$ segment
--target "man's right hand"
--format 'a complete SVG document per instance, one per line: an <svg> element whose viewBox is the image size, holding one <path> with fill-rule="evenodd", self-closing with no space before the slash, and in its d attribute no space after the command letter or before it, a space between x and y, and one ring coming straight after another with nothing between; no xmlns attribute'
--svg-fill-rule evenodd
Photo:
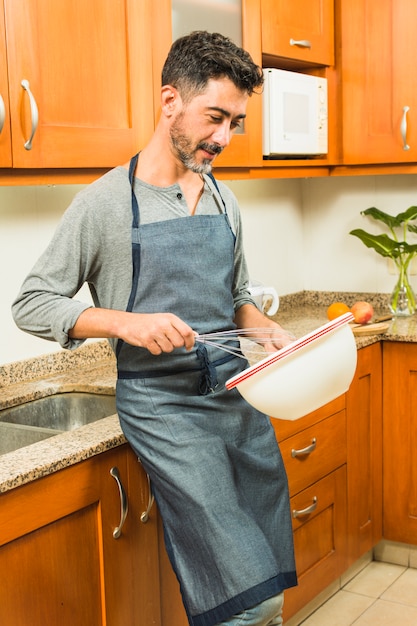
<svg viewBox="0 0 417 626"><path fill-rule="evenodd" d="M171 352L176 348L184 347L190 351L194 345L197 333L187 324L174 314L168 313L136 313L97 308L92 307L84 311L79 317L76 323L69 333L70 337L75 339L98 338L119 338L132 345L145 348L154 355L158 355L164 352Z"/></svg>

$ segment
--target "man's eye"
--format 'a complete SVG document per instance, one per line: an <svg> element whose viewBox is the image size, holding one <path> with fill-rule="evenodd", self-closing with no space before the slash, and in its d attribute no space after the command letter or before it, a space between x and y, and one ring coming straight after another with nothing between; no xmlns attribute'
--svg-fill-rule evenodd
<svg viewBox="0 0 417 626"><path fill-rule="evenodd" d="M232 121L231 124L231 129L234 130L241 127L242 126L241 121Z"/></svg>

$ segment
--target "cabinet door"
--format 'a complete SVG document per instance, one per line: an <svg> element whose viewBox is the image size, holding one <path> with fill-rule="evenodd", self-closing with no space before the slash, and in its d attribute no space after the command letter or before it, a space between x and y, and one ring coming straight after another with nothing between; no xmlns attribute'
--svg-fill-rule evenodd
<svg viewBox="0 0 417 626"><path fill-rule="evenodd" d="M358 351L358 361L355 375L346 397L347 429L347 459L348 527L348 560L350 565L371 549L382 537L382 353L382 346L379 342Z"/></svg>
<svg viewBox="0 0 417 626"><path fill-rule="evenodd" d="M3 60L0 66L0 167L10 167L12 163L9 106L7 66L4 59L7 59L6 50L4 15L4 9L3 0L0 0L0 59Z"/></svg>
<svg viewBox="0 0 417 626"><path fill-rule="evenodd" d="M131 155L140 148L153 130L153 114L151 88L150 0L137 1L133 0L88 0L4 0L12 135L13 139L13 166L19 168L63 168L108 167L126 162ZM27 144L33 133L32 148ZM22 85L22 80L27 81L25 89Z"/></svg>
<svg viewBox="0 0 417 626"><path fill-rule="evenodd" d="M345 410L340 412L291 437L280 443L280 448L288 477L290 496L294 495L340 466L346 464L346 419Z"/></svg>
<svg viewBox="0 0 417 626"><path fill-rule="evenodd" d="M292 498L291 503L293 518L293 524L296 566L298 578L298 586L285 591L284 616L284 621L296 613L327 586L338 578L346 567L345 550L346 516L346 466L343 466Z"/></svg>
<svg viewBox="0 0 417 626"><path fill-rule="evenodd" d="M244 122L243 132L234 134L229 145L225 150L215 161L215 169L230 167L239 167L262 166L262 99L260 93L255 93L249 98L246 112L247 116ZM154 79L155 89L154 94L155 110L159 112L160 104L161 69L172 42L171 0L161 0L153 5L154 16L152 21L153 27L153 49ZM251 55L256 64L261 65L260 14L259 0L242 0L242 45ZM203 20L201 24L196 23L194 29L205 29L206 25ZM221 32L221 23L217 28Z"/></svg>
<svg viewBox="0 0 417 626"><path fill-rule="evenodd" d="M129 579L129 596L126 600L130 605L130 621L125 621L124 626L162 626L168 622L161 621L161 600L159 567L158 522L157 508L151 497L150 486L147 476L136 456L129 445L127 449L128 491L129 511L124 529L124 535L129 538L130 554L128 561L130 570L124 572L125 580Z"/></svg>
<svg viewBox="0 0 417 626"><path fill-rule="evenodd" d="M414 61L417 51L416 26L417 20L417 3L413 0L381 0L377 3L372 0L339 0L340 10L339 20L340 36L342 106L343 162L349 164L417 162L417 93L414 82Z"/></svg>
<svg viewBox="0 0 417 626"><path fill-rule="evenodd" d="M154 618L149 612L135 612L136 594L147 603L154 592L154 579L145 569L140 580L133 578L139 563L150 561L132 540L126 523L123 527L120 537L115 539L113 534L121 520L121 501L118 486L109 471L116 466L123 484L127 486L126 445L11 491L1 496L0 543L0 623L16 626L59 624L63 626L123 626L127 624L160 626L159 615ZM142 548L146 541L142 537Z"/></svg>
<svg viewBox="0 0 417 626"><path fill-rule="evenodd" d="M417 545L417 464L415 460L415 452L417 448L417 422L416 418L417 396L417 345L410 343L395 343L385 342L383 348L383 527L384 539Z"/></svg>
<svg viewBox="0 0 417 626"><path fill-rule="evenodd" d="M309 64L318 65L334 65L334 0L291 0L261 0L262 26L262 51L264 55L296 60Z"/></svg>

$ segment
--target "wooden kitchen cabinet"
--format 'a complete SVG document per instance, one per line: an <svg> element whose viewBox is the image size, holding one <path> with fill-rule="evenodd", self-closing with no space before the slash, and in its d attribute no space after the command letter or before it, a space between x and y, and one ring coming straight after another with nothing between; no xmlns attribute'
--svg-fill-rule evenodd
<svg viewBox="0 0 417 626"><path fill-rule="evenodd" d="M417 465L415 459L415 454L417 447L417 421L416 417L417 397L417 343L408 343L384 342L383 349L383 482L384 486L383 501L383 535L385 539L417 545Z"/></svg>
<svg viewBox="0 0 417 626"><path fill-rule="evenodd" d="M293 0L289 2L285 0L261 0L262 53L267 57L271 56L293 60L306 65L334 65L334 0Z"/></svg>
<svg viewBox="0 0 417 626"><path fill-rule="evenodd" d="M0 167L10 167L12 163L11 146L11 142L9 116L8 79L6 63L4 61L7 58L6 53L6 44L4 18L4 9L3 0L0 0L0 58L4 60L0 66Z"/></svg>
<svg viewBox="0 0 417 626"><path fill-rule="evenodd" d="M288 438L280 442L280 448L288 476L290 496L293 496L331 472L336 468L346 463L346 419L345 410L337 412Z"/></svg>
<svg viewBox="0 0 417 626"><path fill-rule="evenodd" d="M294 543L298 581L298 586L285 590L284 621L296 613L342 574L346 567L345 553L346 513L346 464L339 468L315 483L291 499L291 507L293 518Z"/></svg>
<svg viewBox="0 0 417 626"><path fill-rule="evenodd" d="M151 0L122 0L118 2L103 0L0 0L0 53L3 60L0 69L0 91L6 111L4 128L0 136L0 163L1 167L26 168L106 168L126 162L149 138L154 128L152 92L152 60L150 30ZM33 134L31 149L27 143ZM28 81L24 89L22 81Z"/></svg>
<svg viewBox="0 0 417 626"><path fill-rule="evenodd" d="M417 162L417 94L414 78L414 60L417 53L416 27L417 21L417 3L413 0L381 0L377 2L370 0L337 0L337 35L339 52L341 101L340 120L343 150L342 160L344 164L387 164Z"/></svg>
<svg viewBox="0 0 417 626"><path fill-rule="evenodd" d="M1 495L0 544L0 623L12 626L44 626L48 624L87 626L161 626L159 611L159 589L156 518L141 524L138 513L146 508L148 489L146 477L129 448L125 445L5 493ZM130 498L130 509L119 538L115 539L113 533L121 520L121 501L118 485L109 471L117 466L122 484L136 495Z"/></svg>
<svg viewBox="0 0 417 626"><path fill-rule="evenodd" d="M8 61L0 66L0 95L4 104L4 125L0 137L0 162L3 184L35 184L53 182L90 182L112 167L124 163L150 139L160 112L160 95L161 69L172 40L171 17L171 0L161 0L157 3L150 0L92 0L87 3L80 0L0 0L0 56ZM234 134L230 145L216 161L215 172L219 178L250 178L306 175L327 176L333 148L326 159L264 161L262 155L262 99L260 94L255 94L249 99L243 131ZM262 65L261 0L242 0L242 33L243 45L258 64ZM313 8L328 15L325 5L333 6L331 0L320 0ZM333 146L333 112L329 119L329 144ZM306 65L306 61L293 59L298 69ZM28 81L32 96L22 86L22 80ZM38 114L37 125L35 109L30 107L31 101L36 103ZM324 72L330 69L313 67L312 72ZM276 66L285 67L284 57L275 57L281 61ZM30 149L24 148L34 131ZM335 91L329 79L329 93ZM206 28L204 21L195 28ZM317 22L315 18L310 25L314 29ZM332 95L329 109L334 110ZM303 9L298 17L306 15Z"/></svg>
<svg viewBox="0 0 417 626"><path fill-rule="evenodd" d="M349 566L377 544L382 539L382 344L378 342L359 350L356 372L346 397L347 429L347 493L348 505L347 520L348 562Z"/></svg>
<svg viewBox="0 0 417 626"><path fill-rule="evenodd" d="M345 395L294 422L271 419L278 440L287 472L290 492L298 586L285 591L284 618L287 619L295 614L319 593L340 576L346 567L346 424Z"/></svg>
<svg viewBox="0 0 417 626"><path fill-rule="evenodd" d="M223 168L236 168L262 166L262 101L260 93L253 95L249 98L242 133L234 133L230 144L222 154L216 158L215 165L216 170ZM171 0L161 0L157 3L154 3L152 24L153 28L152 38L153 42L154 90L154 104L156 112L160 110L161 69L173 40L172 29L172 5ZM242 45L249 52L256 63L261 66L261 27L260 0L242 0ZM206 25L203 20L194 24L192 30L206 30ZM218 31L222 32L220 23Z"/></svg>

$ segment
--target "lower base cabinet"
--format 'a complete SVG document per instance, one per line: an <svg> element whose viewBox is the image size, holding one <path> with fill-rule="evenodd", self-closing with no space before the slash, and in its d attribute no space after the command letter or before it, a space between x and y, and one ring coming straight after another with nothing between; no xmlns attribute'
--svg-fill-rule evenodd
<svg viewBox="0 0 417 626"><path fill-rule="evenodd" d="M383 480L384 484L383 505L383 534L385 539L417 545L417 465L416 461L417 439L417 343L405 343L385 342L383 348Z"/></svg>
<svg viewBox="0 0 417 626"><path fill-rule="evenodd" d="M293 517L294 542L298 583L297 587L286 590L284 606L284 621L296 613L342 574L346 567L345 555L346 521L346 464L291 499L291 506Z"/></svg>
<svg viewBox="0 0 417 626"><path fill-rule="evenodd" d="M272 420L288 475L291 511L293 522L294 544L298 586L285 591L284 612L284 622L296 613L342 573L346 567L346 424L345 397L343 396L295 422L285 422L281 420Z"/></svg>
<svg viewBox="0 0 417 626"><path fill-rule="evenodd" d="M0 624L11 626L41 626L58 624L62 626L160 626L157 530L155 517L144 524L140 522L140 512L147 509L148 489L146 476L128 447L122 446L0 495ZM123 525L122 500L123 490L136 493L130 499L131 509ZM114 477L116 467L120 487ZM121 525L120 537L114 536Z"/></svg>
<svg viewBox="0 0 417 626"><path fill-rule="evenodd" d="M347 488L348 509L347 514L347 565L350 566L379 542L382 536L382 342L377 342L358 351L358 361L355 375L346 397L347 427L347 465L348 469Z"/></svg>
<svg viewBox="0 0 417 626"><path fill-rule="evenodd" d="M150 492L146 474L129 446L124 445L0 495L0 623L9 626L41 626L56 624L65 626L188 626L178 584L164 549L163 530L156 505L149 512ZM357 371L348 393L295 422L272 419L272 423L287 468L299 585L285 592L284 621L295 614L382 538L417 545L417 465L414 460L417 443L417 343L379 342L359 350ZM123 522L123 489L127 497L129 512ZM119 539L113 536L119 525L121 529ZM115 467L118 471L120 485L113 475Z"/></svg>

